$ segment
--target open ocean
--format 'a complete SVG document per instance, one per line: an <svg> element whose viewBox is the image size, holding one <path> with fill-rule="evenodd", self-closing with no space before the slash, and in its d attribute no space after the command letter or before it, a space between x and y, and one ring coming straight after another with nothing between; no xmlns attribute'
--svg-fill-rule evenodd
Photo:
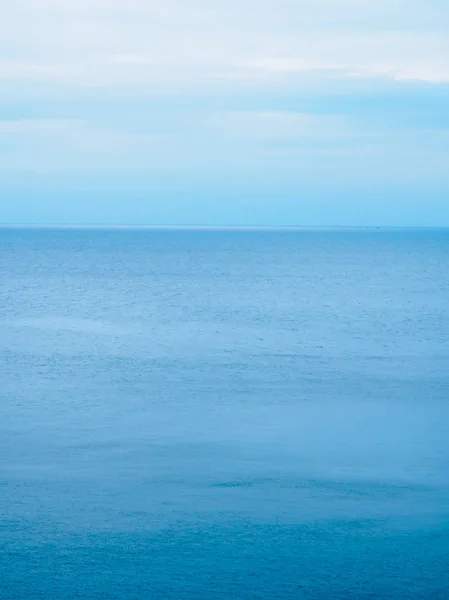
<svg viewBox="0 0 449 600"><path fill-rule="evenodd" d="M2 228L0 236L0 600L166 600L449 600L449 230L318 230L72 229Z"/></svg>

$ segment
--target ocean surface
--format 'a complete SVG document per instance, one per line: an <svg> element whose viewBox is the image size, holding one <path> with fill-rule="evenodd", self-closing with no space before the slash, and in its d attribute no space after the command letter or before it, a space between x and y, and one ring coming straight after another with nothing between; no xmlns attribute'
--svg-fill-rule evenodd
<svg viewBox="0 0 449 600"><path fill-rule="evenodd" d="M0 236L0 600L147 600L285 600L449 600L449 230L252 230L38 229L2 228Z"/></svg>

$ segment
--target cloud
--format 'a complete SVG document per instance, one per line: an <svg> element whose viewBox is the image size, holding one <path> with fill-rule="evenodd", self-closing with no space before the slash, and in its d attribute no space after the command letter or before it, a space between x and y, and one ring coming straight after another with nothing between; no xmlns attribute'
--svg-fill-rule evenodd
<svg viewBox="0 0 449 600"><path fill-rule="evenodd" d="M82 179L94 177L108 184L118 178L137 179L143 187L152 185L171 186L174 180L183 185L187 182L207 180L261 181L296 182L324 177L337 181L385 179L412 181L427 178L442 181L447 179L449 159L449 131L382 130L340 115L316 115L290 111L208 111L180 112L174 125L169 114L135 130L122 123L79 120L37 119L0 121L0 135L6 152L1 163L0 170L4 182L16 177L16 185L24 185L17 178L22 173L39 173L43 175L80 175Z"/></svg>
<svg viewBox="0 0 449 600"><path fill-rule="evenodd" d="M0 121L0 132L3 150L0 171L5 177L24 172L48 174L57 173L96 173L103 176L111 171L129 171L158 168L163 169L170 165L179 145L174 134L149 132L142 133L130 132L118 126L108 127L95 122L73 119L20 119Z"/></svg>
<svg viewBox="0 0 449 600"><path fill-rule="evenodd" d="M1 47L0 76L8 78L54 80L64 84L96 86L103 85L148 88L155 84L187 85L191 81L207 83L215 78L243 79L258 76L288 76L315 71L324 76L333 72L350 77L392 77L399 81L413 79L434 82L449 81L449 69L446 58L449 54L449 37L443 24L449 25L449 9L435 0L424 5L416 0L396 0L373 2L349 0L257 0L207 2L203 0L167 0L163 3L152 0L94 0L88 1L21 0L4 7L0 29Z"/></svg>
<svg viewBox="0 0 449 600"><path fill-rule="evenodd" d="M44 136L59 134L63 135L72 133L79 130L80 124L78 121L68 120L46 119L16 119L12 120L0 120L0 134L8 135Z"/></svg>
<svg viewBox="0 0 449 600"><path fill-rule="evenodd" d="M4 190L29 189L55 190L104 189L174 190L181 195L188 189L193 200L199 190L242 189L275 195L285 189L291 199L302 189L333 191L338 188L343 199L350 187L371 191L382 182L396 191L412 185L420 189L449 186L449 119L445 108L449 101L449 7L440 0L315 0L93 0L19 0L5 5L0 23L0 170ZM127 212L125 201L116 214Z"/></svg>

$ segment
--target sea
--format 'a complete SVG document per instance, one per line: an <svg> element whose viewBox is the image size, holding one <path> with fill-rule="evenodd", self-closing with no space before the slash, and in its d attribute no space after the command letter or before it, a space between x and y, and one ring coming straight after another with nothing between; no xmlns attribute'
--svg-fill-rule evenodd
<svg viewBox="0 0 449 600"><path fill-rule="evenodd" d="M0 233L0 600L449 600L449 229L387 229L71 228L3 227Z"/></svg>

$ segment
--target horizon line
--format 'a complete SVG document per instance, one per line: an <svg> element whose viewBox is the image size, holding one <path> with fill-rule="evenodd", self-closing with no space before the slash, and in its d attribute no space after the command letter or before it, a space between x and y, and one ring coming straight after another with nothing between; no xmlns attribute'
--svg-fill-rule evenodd
<svg viewBox="0 0 449 600"><path fill-rule="evenodd" d="M155 224L146 224L80 223L0 223L0 229L62 229L85 230L197 230L240 230L244 231L259 230L294 230L298 231L305 230L420 230L449 229L449 225L437 226L439 225L216 225L184 224L182 225L170 224L159 225Z"/></svg>

